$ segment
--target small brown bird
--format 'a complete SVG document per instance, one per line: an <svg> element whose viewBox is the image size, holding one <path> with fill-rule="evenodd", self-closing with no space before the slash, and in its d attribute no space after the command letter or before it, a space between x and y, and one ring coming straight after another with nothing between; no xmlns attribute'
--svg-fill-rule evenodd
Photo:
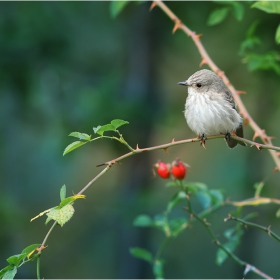
<svg viewBox="0 0 280 280"><path fill-rule="evenodd" d="M213 72L205 69L204 69L196 72L185 81L177 83L180 85L188 86L188 96L186 100L185 109L184 113L189 127L200 137L202 146L204 146L206 137L208 135L213 135L222 133L226 135L225 139L229 148L233 148L238 144L246 146L245 142L237 141L231 137L231 133L235 132L238 137L243 137L243 129L242 118L237 111L237 106L234 100L231 92L220 78Z"/></svg>

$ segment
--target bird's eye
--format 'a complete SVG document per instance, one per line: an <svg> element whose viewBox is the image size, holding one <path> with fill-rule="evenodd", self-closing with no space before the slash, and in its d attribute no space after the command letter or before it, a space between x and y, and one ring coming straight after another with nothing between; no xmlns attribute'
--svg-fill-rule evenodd
<svg viewBox="0 0 280 280"><path fill-rule="evenodd" d="M201 83L197 83L197 87L200 88L202 86Z"/></svg>

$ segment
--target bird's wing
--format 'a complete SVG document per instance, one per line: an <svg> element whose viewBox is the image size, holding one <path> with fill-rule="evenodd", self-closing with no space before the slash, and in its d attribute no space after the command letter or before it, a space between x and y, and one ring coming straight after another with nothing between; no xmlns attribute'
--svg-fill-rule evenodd
<svg viewBox="0 0 280 280"><path fill-rule="evenodd" d="M231 104L233 108L237 111L237 105L234 100L232 95L231 91L227 89L225 92L226 94L224 96L226 100L227 101Z"/></svg>

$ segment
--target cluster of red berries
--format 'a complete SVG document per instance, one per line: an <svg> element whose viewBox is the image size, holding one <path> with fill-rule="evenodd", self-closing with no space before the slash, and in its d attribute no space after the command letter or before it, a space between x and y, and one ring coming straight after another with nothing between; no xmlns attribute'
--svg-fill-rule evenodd
<svg viewBox="0 0 280 280"><path fill-rule="evenodd" d="M185 163L180 160L181 159L176 159L176 160L171 163L173 164L167 163L167 164L161 161L159 161L153 166L155 167L158 174L161 178L165 179L169 178L171 174L177 179L179 180L183 180L187 172L187 167L190 167Z"/></svg>

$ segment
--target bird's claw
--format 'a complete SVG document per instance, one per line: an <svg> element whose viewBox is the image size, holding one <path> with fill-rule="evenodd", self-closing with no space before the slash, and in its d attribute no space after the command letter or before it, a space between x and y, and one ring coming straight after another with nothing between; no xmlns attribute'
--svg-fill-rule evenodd
<svg viewBox="0 0 280 280"><path fill-rule="evenodd" d="M200 145L205 149L206 149L205 145L206 143L206 139L207 139L204 133L199 137L200 139Z"/></svg>

